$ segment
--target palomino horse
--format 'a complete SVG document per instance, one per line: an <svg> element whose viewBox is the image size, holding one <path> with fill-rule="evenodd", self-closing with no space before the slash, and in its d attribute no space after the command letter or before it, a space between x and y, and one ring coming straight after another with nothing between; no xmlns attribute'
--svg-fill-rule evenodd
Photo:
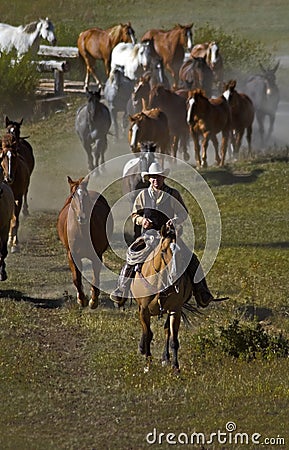
<svg viewBox="0 0 289 450"><path fill-rule="evenodd" d="M0 281L4 281L7 279L6 266L5 260L8 254L8 250L7 246L11 222L14 216L14 196L10 186L4 183L1 179L0 188L0 218L1 216L0 225Z"/></svg>
<svg viewBox="0 0 289 450"><path fill-rule="evenodd" d="M113 229L113 220L110 214L110 208L104 197L98 193L87 189L88 180L83 178L74 181L68 176L68 182L70 186L70 194L65 203L58 216L57 225L58 234L61 241L67 251L68 261L72 274L73 282L77 291L77 303L83 307L89 305L93 309L98 306L99 291L99 279L103 254L107 249L109 244L108 240ZM91 285L91 297L89 303L85 295L82 284L82 258L86 258L91 261L93 270L93 279Z"/></svg>
<svg viewBox="0 0 289 450"><path fill-rule="evenodd" d="M50 20L48 18L44 19L41 19L23 26L21 25L17 27L8 24L0 23L0 51L8 53L15 49L16 49L18 58L30 50L35 54L38 52L41 39L47 40L50 44L56 45L56 39L54 31L54 26Z"/></svg>
<svg viewBox="0 0 289 450"><path fill-rule="evenodd" d="M159 58L154 48L153 39L152 39L135 44L121 42L114 47L111 54L111 71L118 66L123 66L124 70L124 75L132 80L137 80L144 71L149 69L154 61Z"/></svg>
<svg viewBox="0 0 289 450"><path fill-rule="evenodd" d="M5 182L10 185L14 195L15 203L15 216L11 222L8 245L11 246L11 253L19 252L18 239L19 217L21 210L24 196L27 195L30 179L30 174L29 169L25 160L18 152L17 144L15 138L10 133L6 133L2 138L1 143L2 147L0 153L0 158Z"/></svg>
<svg viewBox="0 0 289 450"><path fill-rule="evenodd" d="M245 86L245 92L252 100L255 108L255 112L260 134L261 144L263 146L265 141L269 140L273 131L276 113L280 98L279 88L276 84L276 79L275 74L279 66L279 61L273 69L265 69L261 64L260 66L263 74L252 76L248 79ZM266 115L269 117L269 129L265 138L264 125Z"/></svg>
<svg viewBox="0 0 289 450"><path fill-rule="evenodd" d="M178 335L181 319L182 310L188 303L193 293L193 286L189 276L181 267L182 259L182 253L177 243L176 233L171 227L163 226L159 243L148 256L142 266L141 271L137 271L131 285L131 292L139 307L139 315L142 328L142 335L139 347L140 351L146 358L149 367L151 356L151 351L150 346L153 336L150 325L151 316L161 316L164 312L168 314L164 327L165 329L166 341L162 359L163 365L170 364L170 349L172 352L172 366L175 371L179 371L178 352L179 344L178 339Z"/></svg>
<svg viewBox="0 0 289 450"><path fill-rule="evenodd" d="M222 166L224 165L228 142L231 130L231 112L230 107L225 97L221 96L217 98L208 99L203 91L199 89L196 89L191 92L188 98L188 105L187 120L190 127L191 133L194 143L196 163L198 167L207 167L207 148L211 139L215 150L215 158L217 165ZM222 132L221 157L219 155L217 133ZM199 137L202 136L202 160L200 157L200 150Z"/></svg>
<svg viewBox="0 0 289 450"><path fill-rule="evenodd" d="M154 46L156 51L163 61L164 65L171 75L173 79L173 87L175 90L178 86L178 81L179 71L184 59L185 49L186 48L190 51L192 47L193 43L192 30L193 24L185 25L185 26L178 24L172 29L167 31L163 30L155 29L148 30L143 36L141 40L154 39Z"/></svg>
<svg viewBox="0 0 289 450"><path fill-rule="evenodd" d="M210 41L212 42L208 42L200 44L196 44L192 49L190 55L192 57L200 57L204 58L208 66L212 71L214 79L214 82L216 86L218 94L222 94L224 69L223 68L223 59L220 53L218 44L214 41Z"/></svg>
<svg viewBox="0 0 289 450"><path fill-rule="evenodd" d="M164 112L157 108L152 109L143 109L141 112L129 117L130 122L130 126L128 134L128 139L131 151L135 153L139 151L141 142L151 141L156 143L160 150L160 153L164 155L169 154L170 142L170 136L167 116Z"/></svg>
<svg viewBox="0 0 289 450"><path fill-rule="evenodd" d="M77 110L75 122L75 128L81 142L87 154L89 170L92 170L105 162L104 155L107 148L107 134L111 125L111 120L110 113L106 105L105 105L100 101L101 97L100 90L94 92L87 90L87 94L88 100L86 105L84 105Z"/></svg>
<svg viewBox="0 0 289 450"><path fill-rule="evenodd" d="M111 68L111 53L113 48L120 42L129 42L136 43L135 33L129 22L125 24L120 24L105 30L97 27L89 29L80 33L77 43L78 50L86 65L86 74L84 88L87 88L89 84L89 76L92 75L95 80L97 85L101 85L100 81L97 76L94 67L95 61L99 59L104 61L105 68L107 77L109 75Z"/></svg>
<svg viewBox="0 0 289 450"><path fill-rule="evenodd" d="M148 107L151 108L158 108L166 114L168 120L171 142L171 156L176 157L179 143L183 154L184 160L189 160L190 156L187 149L189 138L189 129L186 118L187 112L186 103L186 99L171 90L159 85L154 87L150 92Z"/></svg>
<svg viewBox="0 0 289 450"><path fill-rule="evenodd" d="M255 113L254 106L251 100L246 94L237 92L235 88L236 88L236 80L231 80L224 85L224 90L223 95L228 101L231 109L232 119L232 135L231 135L233 150L233 155L238 157L242 141L243 136L246 129L246 135L248 146L248 152L249 156L252 156L251 140L252 136L252 130L254 118Z"/></svg>
<svg viewBox="0 0 289 450"><path fill-rule="evenodd" d="M179 79L183 84L185 89L192 90L198 88L203 89L207 97L210 98L212 94L213 77L213 73L210 67L206 64L205 58L197 57L198 58L193 57L184 62L181 67L179 73Z"/></svg>
<svg viewBox="0 0 289 450"><path fill-rule="evenodd" d="M21 126L23 122L23 117L20 122L10 120L6 115L5 120L6 132L14 136L18 149L18 153L23 157L27 164L29 171L30 177L31 177L35 164L35 160L32 147L28 141L24 138L20 137L20 132ZM29 215L28 206L27 193L24 194L23 208L23 212L24 216Z"/></svg>
<svg viewBox="0 0 289 450"><path fill-rule="evenodd" d="M124 75L123 68L122 66L117 66L111 71L109 76L105 84L104 91L104 97L107 102L111 117L113 130L114 131L115 139L118 140L119 136L118 117L118 113L123 112L122 125L123 133L128 124L127 111L127 104L130 97L133 91L134 87L134 81Z"/></svg>

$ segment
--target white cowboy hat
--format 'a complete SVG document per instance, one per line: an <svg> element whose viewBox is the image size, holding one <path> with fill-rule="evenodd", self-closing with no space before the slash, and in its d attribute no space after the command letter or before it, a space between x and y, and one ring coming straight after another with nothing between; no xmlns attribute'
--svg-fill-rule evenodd
<svg viewBox="0 0 289 450"><path fill-rule="evenodd" d="M169 173L170 170L168 168L164 170L158 162L153 162L149 167L148 171L146 172L142 172L141 175L143 179L148 178L152 177L150 176L160 175L164 177L166 177Z"/></svg>

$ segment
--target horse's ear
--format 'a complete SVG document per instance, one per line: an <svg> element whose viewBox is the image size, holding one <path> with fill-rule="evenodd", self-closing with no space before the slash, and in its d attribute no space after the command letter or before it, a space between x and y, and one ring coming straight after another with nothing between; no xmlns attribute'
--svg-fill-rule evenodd
<svg viewBox="0 0 289 450"><path fill-rule="evenodd" d="M69 185L72 185L74 183L70 176L67 176L67 178Z"/></svg>
<svg viewBox="0 0 289 450"><path fill-rule="evenodd" d="M274 73L276 72L280 64L280 59L272 70Z"/></svg>
<svg viewBox="0 0 289 450"><path fill-rule="evenodd" d="M21 120L19 123L20 127L22 125L23 121L23 116Z"/></svg>
<svg viewBox="0 0 289 450"><path fill-rule="evenodd" d="M165 224L163 225L162 226L160 232L160 233L162 237L166 237L167 235L167 228Z"/></svg>
<svg viewBox="0 0 289 450"><path fill-rule="evenodd" d="M10 123L10 121L7 115L5 117L5 125L7 128Z"/></svg>
<svg viewBox="0 0 289 450"><path fill-rule="evenodd" d="M263 73L266 73L267 72L261 63L259 63L259 65Z"/></svg>

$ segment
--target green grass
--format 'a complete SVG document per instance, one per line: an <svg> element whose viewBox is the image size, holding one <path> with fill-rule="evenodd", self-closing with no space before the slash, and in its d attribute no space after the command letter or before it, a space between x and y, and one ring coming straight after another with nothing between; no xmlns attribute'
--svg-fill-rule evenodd
<svg viewBox="0 0 289 450"><path fill-rule="evenodd" d="M284 338L289 339L288 304L289 245L288 238L289 201L287 193L289 181L288 148L272 148L267 154L246 162L231 163L224 169L211 168L201 173L211 188L219 207L222 221L222 240L217 260L207 277L212 293L231 297L228 301L208 306L200 318L192 318L193 327L181 325L179 359L182 368L178 377L160 363L163 344L163 320L153 319L153 362L150 372L144 373L144 359L138 352L138 344L141 333L136 304L123 311L114 309L106 293L101 293L101 305L97 311L82 310L76 305L74 289L64 249L57 238L56 227L57 215L68 193L67 175L77 178L87 174L86 158L74 130L75 111L84 98L68 98L68 109L34 123L23 122L23 135L28 135L36 156L36 166L31 182L29 199L31 216L20 222L21 253L7 256L8 280L0 286L0 396L0 447L6 450L43 450L140 449L150 447L145 437L156 428L159 433L202 433L225 432L227 422L235 421L239 433L261 433L260 443L266 438L284 437L286 443L265 448L287 449L289 440L288 429L289 394L288 359L271 356L268 360L257 354L256 359L236 358L226 354L221 328L232 331L232 323L237 319L246 336L259 320L263 329L273 337L282 332ZM106 2L87 2L81 11L77 1L70 1L68 14L66 1L48 4L41 1L27 4L15 0L9 9L0 4L1 21L17 24L47 15L72 38L63 43L72 45L78 31L95 24L102 26L130 19L137 30L138 36L149 27L158 26L168 27L177 22L186 23L191 20L202 25L206 22L242 33L247 37L261 39L269 46L276 45L281 54L289 45L286 2L244 2L237 4L223 0L196 4L180 1L177 14L174 2L118 2L118 8ZM202 255L205 241L205 229L201 211L187 191L183 193L195 226L197 252ZM115 144L110 135L107 159L129 152L126 137ZM221 445L216 442L212 445L194 445L199 449L225 449L258 448L228 442ZM120 260L110 250L105 256L105 261L115 272L120 269ZM119 193L119 185L115 184L108 193L111 203ZM164 442L151 447L172 448ZM209 344L210 340L220 344L216 347Z"/></svg>

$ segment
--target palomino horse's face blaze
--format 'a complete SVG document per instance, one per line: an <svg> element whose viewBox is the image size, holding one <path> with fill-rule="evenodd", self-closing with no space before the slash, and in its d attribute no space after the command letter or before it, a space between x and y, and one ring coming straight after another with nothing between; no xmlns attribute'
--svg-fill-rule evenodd
<svg viewBox="0 0 289 450"><path fill-rule="evenodd" d="M42 38L46 40L53 45L56 45L56 37L54 31L54 26L51 21L47 18L43 20L40 20L39 24L40 28L40 34Z"/></svg>

